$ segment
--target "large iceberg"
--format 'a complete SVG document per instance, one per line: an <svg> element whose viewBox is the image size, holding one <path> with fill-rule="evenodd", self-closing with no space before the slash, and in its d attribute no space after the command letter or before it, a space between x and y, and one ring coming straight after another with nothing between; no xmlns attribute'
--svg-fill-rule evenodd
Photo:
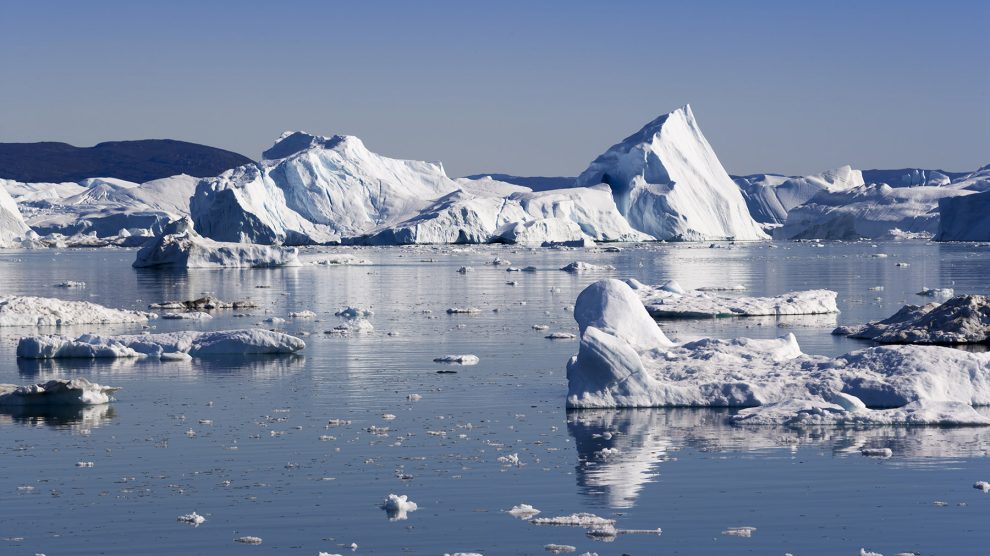
<svg viewBox="0 0 990 556"><path fill-rule="evenodd" d="M721 239L752 240L767 239L766 235L752 218L740 190L725 171L699 127L689 106L684 106L651 122L601 155L577 178L576 185L584 187L606 182L611 188L618 210L634 228L662 240L684 240L691 241Z"/></svg>
<svg viewBox="0 0 990 556"><path fill-rule="evenodd" d="M888 346L868 348L833 359L803 354L793 334L770 340L736 339L730 340L706 339L680 344L672 343L652 320L633 289L619 280L602 280L587 287L578 297L574 312L581 334L579 353L568 362L568 408L697 406L702 407L760 407L742 414L739 420L757 424L926 424L990 425L990 419L977 413L971 405L990 405L990 355L932 346ZM898 408L894 412L870 408Z"/></svg>
<svg viewBox="0 0 990 556"><path fill-rule="evenodd" d="M21 338L17 347L17 356L24 359L97 358L146 358L173 359L222 355L284 354L295 353L305 348L305 341L283 333L260 329L226 331L188 331L167 333L109 336L86 334L73 338L57 335L46 335Z"/></svg>
<svg viewBox="0 0 990 556"><path fill-rule="evenodd" d="M66 236L69 243L79 243L73 236L93 236L130 244L141 240L132 238L150 237L161 232L168 222L189 214L189 200L199 179L185 174L139 184L112 178L89 178L76 183L28 183L0 180L0 185L11 193L31 229L43 236Z"/></svg>
<svg viewBox="0 0 990 556"><path fill-rule="evenodd" d="M885 184L872 184L839 191L822 190L806 202L790 211L783 226L773 231L776 239L814 239L851 240L864 238L881 239L896 238L906 233L931 237L939 230L939 204L949 198L971 195L973 191L948 187L933 187L927 186L895 188ZM963 204L968 206L971 201L967 200Z"/></svg>
<svg viewBox="0 0 990 556"><path fill-rule="evenodd" d="M584 187L534 192L520 186L512 186L488 179L482 179L475 183L459 180L463 189L445 196L412 218L374 233L364 241L374 244L408 244L477 243L504 242L538 246L556 244L581 244L585 241L645 241L653 238L631 228L617 210L608 186Z"/></svg>
<svg viewBox="0 0 990 556"><path fill-rule="evenodd" d="M169 223L160 235L149 241L137 252L133 267L212 268L229 268L299 266L298 249L291 247L281 247L219 242L203 237L196 232L189 217Z"/></svg>
<svg viewBox="0 0 990 556"><path fill-rule="evenodd" d="M0 296L0 327L23 326L68 326L84 324L106 324L145 323L158 316L153 313L114 309L93 303L82 301L70 301L53 298L26 296Z"/></svg>
<svg viewBox="0 0 990 556"><path fill-rule="evenodd" d="M938 210L940 217L935 240L940 241L990 241L990 191L962 197L946 197L939 200L938 205Z"/></svg>
<svg viewBox="0 0 990 556"><path fill-rule="evenodd" d="M0 248L7 248L15 246L22 239L26 237L30 230L23 218L16 203L3 185L4 180L0 180Z"/></svg>
<svg viewBox="0 0 990 556"><path fill-rule="evenodd" d="M834 314L839 312L836 302L837 293L829 290L813 290L790 292L775 296L760 297L744 296L736 296L702 290L685 290L673 281L657 286L645 285L635 280L627 280L626 283L636 292L649 314L655 318L697 318L801 315L813 315Z"/></svg>
<svg viewBox="0 0 990 556"><path fill-rule="evenodd" d="M853 169L848 165L819 174L800 177L791 177L772 174L762 174L734 177L744 196L751 214L757 222L767 225L778 225L783 224L791 210L809 200L820 191L841 191L865 184L862 172Z"/></svg>
<svg viewBox="0 0 990 556"><path fill-rule="evenodd" d="M439 163L392 159L369 151L360 139L352 136L321 137L299 132L287 132L267 151L259 164L242 166L201 182L191 202L191 211L196 227L206 236L220 241L291 244L322 243L365 234L385 224L398 222L420 211L434 200L459 189L456 182L447 177Z"/></svg>

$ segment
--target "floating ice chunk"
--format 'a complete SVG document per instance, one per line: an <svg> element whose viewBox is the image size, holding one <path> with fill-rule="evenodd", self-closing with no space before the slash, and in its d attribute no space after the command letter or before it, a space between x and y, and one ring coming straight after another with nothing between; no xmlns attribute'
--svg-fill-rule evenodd
<svg viewBox="0 0 990 556"><path fill-rule="evenodd" d="M81 468L90 468L94 467L94 462L90 461L80 461L75 464L76 467Z"/></svg>
<svg viewBox="0 0 990 556"><path fill-rule="evenodd" d="M577 548L571 545L555 544L548 544L544 546L544 550L553 554L559 554L576 552Z"/></svg>
<svg viewBox="0 0 990 556"><path fill-rule="evenodd" d="M985 493L990 492L990 482L984 481L979 481L973 484L973 488L980 490Z"/></svg>
<svg viewBox="0 0 990 556"><path fill-rule="evenodd" d="M860 551L859 556L883 556L883 554L877 552L866 550L865 548L861 548Z"/></svg>
<svg viewBox="0 0 990 556"><path fill-rule="evenodd" d="M591 513L577 513L569 515L552 517L538 517L530 520L532 524L541 525L572 526L589 529L607 527L614 527L616 521L613 519L604 518Z"/></svg>
<svg viewBox="0 0 990 556"><path fill-rule="evenodd" d="M485 264L496 266L507 266L511 265L511 261L498 257L490 261Z"/></svg>
<svg viewBox="0 0 990 556"><path fill-rule="evenodd" d="M294 353L305 348L305 341L286 334L258 329L250 330L214 331L203 332L189 331L156 334L105 336L86 334L74 339L56 335L25 337L18 342L17 357L33 359L74 358L116 358L127 357L142 358L146 357L160 358L164 355L179 352L194 357L221 355L272 354Z"/></svg>
<svg viewBox="0 0 990 556"><path fill-rule="evenodd" d="M177 301L169 301L149 305L153 309L180 310L204 310L227 309L236 309L257 308L258 306L253 302L245 300L228 302L211 296L206 296L195 300Z"/></svg>
<svg viewBox="0 0 990 556"><path fill-rule="evenodd" d="M722 535L749 538L756 532L756 527L744 526L742 527L731 527L726 529L722 531Z"/></svg>
<svg viewBox="0 0 990 556"><path fill-rule="evenodd" d="M324 332L326 334L346 336L353 334L366 334L374 332L374 327L368 319L360 318L354 319L346 319L344 323Z"/></svg>
<svg viewBox="0 0 990 556"><path fill-rule="evenodd" d="M177 517L177 521L193 525L197 527L206 521L205 517L200 515L195 512L191 512L193 513L181 515Z"/></svg>
<svg viewBox="0 0 990 556"><path fill-rule="evenodd" d="M480 361L478 356L471 354L461 354L459 355L446 355L434 358L432 361L442 363L448 363L466 365L477 365Z"/></svg>
<svg viewBox="0 0 990 556"><path fill-rule="evenodd" d="M337 266L360 265L368 265L372 264L372 261L360 258L355 255L349 254L336 254L331 256L318 259L313 261L309 264L317 266Z"/></svg>
<svg viewBox="0 0 990 556"><path fill-rule="evenodd" d="M268 317L262 321L263 323L270 324L277 326L285 324L286 320L284 318L276 317Z"/></svg>
<svg viewBox="0 0 990 556"><path fill-rule="evenodd" d="M459 268L457 272L463 274L474 271L473 267L467 266L463 266Z"/></svg>
<svg viewBox="0 0 990 556"><path fill-rule="evenodd" d="M734 296L713 294L698 290L685 290L677 283L671 281L657 287L650 287L637 282L634 289L640 297L648 312L655 318L694 318L799 315L822 314L834 314L839 312L836 302L837 293L829 290L814 290L785 293L777 296L759 297Z"/></svg>
<svg viewBox="0 0 990 556"><path fill-rule="evenodd" d="M58 299L26 296L0 296L0 327L11 326L66 326L84 324L146 323L158 316L152 313L113 309L89 302L79 301L67 301Z"/></svg>
<svg viewBox="0 0 990 556"><path fill-rule="evenodd" d="M515 506L508 511L509 514L519 519L529 520L542 512L529 504L521 504Z"/></svg>
<svg viewBox="0 0 990 556"><path fill-rule="evenodd" d="M299 266L298 248L274 247L250 244L218 242L199 235L193 228L191 219L185 218L170 223L161 234L144 245L137 253L133 267L215 268L270 267L289 266Z"/></svg>
<svg viewBox="0 0 990 556"><path fill-rule="evenodd" d="M76 378L71 380L63 379L55 379L42 383L26 386L19 386L7 384L0 384L0 406L70 406L107 404L111 399L111 395L120 389L90 382L84 378Z"/></svg>
<svg viewBox="0 0 990 556"><path fill-rule="evenodd" d="M615 267L611 265L605 264L600 265L581 261L575 261L561 268L560 270L573 273L589 271L606 271L615 270Z"/></svg>
<svg viewBox="0 0 990 556"><path fill-rule="evenodd" d="M307 310L295 312L290 312L289 315L290 318L299 319L303 319L314 318L317 316L315 312Z"/></svg>
<svg viewBox="0 0 990 556"><path fill-rule="evenodd" d="M890 448L864 448L859 451L864 456L869 457L884 458L888 458L892 457L893 453Z"/></svg>
<svg viewBox="0 0 990 556"><path fill-rule="evenodd" d="M365 317L373 316L374 314L373 310L354 307L347 307L339 311L335 312L335 316L350 319L355 319Z"/></svg>
<svg viewBox="0 0 990 556"><path fill-rule="evenodd" d="M385 499L381 506L386 512L390 521L406 520L408 517L408 513L416 511L419 507L416 503L408 499L407 495L401 495L389 494Z"/></svg>
<svg viewBox="0 0 990 556"><path fill-rule="evenodd" d="M925 287L915 295L930 297L950 297L954 295L954 288L929 288Z"/></svg>
<svg viewBox="0 0 990 556"><path fill-rule="evenodd" d="M514 453L503 456L498 457L497 460L499 462L508 465L520 466L521 462L519 457L517 453Z"/></svg>
<svg viewBox="0 0 990 556"><path fill-rule="evenodd" d="M88 285L83 281L69 281L67 280L54 285L54 287L63 288L84 288Z"/></svg>
<svg viewBox="0 0 990 556"><path fill-rule="evenodd" d="M252 545L259 545L263 542L262 538L255 536L241 536L243 537L236 538L235 542Z"/></svg>
<svg viewBox="0 0 990 556"><path fill-rule="evenodd" d="M480 308L474 307L466 307L462 308L458 307L453 307L446 310L447 314L477 314L482 312Z"/></svg>
<svg viewBox="0 0 990 556"><path fill-rule="evenodd" d="M546 325L539 324L535 324L531 326L533 330L542 331L548 330L550 326Z"/></svg>
<svg viewBox="0 0 990 556"><path fill-rule="evenodd" d="M665 406L748 407L730 419L735 424L811 426L914 425L990 425L990 419L977 413L971 405L990 405L990 355L938 347L902 346L875 347L853 352L835 359L803 354L793 335L773 340L701 340L675 345L665 337L630 287L615 279L593 283L579 295L574 313L581 332L580 349L568 364L568 407L661 407ZM863 408L859 405L892 408L877 410Z"/></svg>
<svg viewBox="0 0 990 556"><path fill-rule="evenodd" d="M208 313L196 311L197 312L185 312L179 313L171 312L162 314L160 318L171 320L211 320L213 317Z"/></svg>
<svg viewBox="0 0 990 556"><path fill-rule="evenodd" d="M412 393L414 394L408 394L406 398L407 398L407 401L418 401L422 399L422 396L419 394Z"/></svg>
<svg viewBox="0 0 990 556"><path fill-rule="evenodd" d="M555 340L564 339L575 339L576 335L572 333L564 332L554 332L544 337L547 339Z"/></svg>
<svg viewBox="0 0 990 556"><path fill-rule="evenodd" d="M892 316L880 321L871 322L864 325L839 327L832 333L838 335L848 335L854 338L874 340L881 343L942 344L987 343L990 339L990 298L980 295L961 295L950 299L941 304L932 303L922 306L906 305Z"/></svg>

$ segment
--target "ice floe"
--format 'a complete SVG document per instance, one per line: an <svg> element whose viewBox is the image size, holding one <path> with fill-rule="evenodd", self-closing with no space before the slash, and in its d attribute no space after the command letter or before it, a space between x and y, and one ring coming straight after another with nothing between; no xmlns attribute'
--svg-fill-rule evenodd
<svg viewBox="0 0 990 556"><path fill-rule="evenodd" d="M749 408L732 417L734 423L750 425L784 424L789 425L990 425L990 419L976 412L972 405L990 405L990 354L971 353L942 347L918 346L886 346L863 349L834 359L803 354L793 335L771 340L736 339L732 340L706 339L679 344L670 341L651 318L636 294L625 282L604 279L587 287L579 296L574 311L581 333L579 353L567 365L569 408L612 407L659 407L680 406Z"/></svg>
<svg viewBox="0 0 990 556"><path fill-rule="evenodd" d="M0 406L79 406L107 404L111 399L111 395L120 389L90 382L84 378L74 379L55 379L33 385L21 386L6 384L0 384Z"/></svg>
<svg viewBox="0 0 990 556"><path fill-rule="evenodd" d="M53 298L22 296L0 296L0 327L11 326L67 326L85 324L103 324L146 323L158 316L152 313L114 309L85 301L70 301Z"/></svg>
<svg viewBox="0 0 990 556"><path fill-rule="evenodd" d="M381 506L386 512L390 521L395 521L406 520L408 517L408 513L416 511L419 507L416 503L408 499L407 495L403 495L389 494L385 499Z"/></svg>
<svg viewBox="0 0 990 556"><path fill-rule="evenodd" d="M839 312L836 301L837 293L829 290L814 290L790 292L775 296L759 297L738 296L710 293L711 290L686 290L673 280L659 286L647 286L633 279L625 282L636 291L649 313L655 318L695 318L802 315L834 314Z"/></svg>
<svg viewBox="0 0 990 556"><path fill-rule="evenodd" d="M271 354L284 354L297 352L305 348L305 341L286 334L259 329L226 331L190 331L150 334L110 336L85 334L74 339L58 335L45 335L21 338L17 347L17 357L31 359L78 358L165 358L175 354L184 354L194 358L218 355Z"/></svg>
<svg viewBox="0 0 990 556"><path fill-rule="evenodd" d="M575 273L580 272L607 271L615 270L615 266L604 264L596 264L579 261L574 261L561 268L562 271Z"/></svg>
<svg viewBox="0 0 990 556"><path fill-rule="evenodd" d="M477 365L480 361L478 356L471 354L460 354L458 355L446 355L437 357L433 359L434 362L458 364L463 365Z"/></svg>

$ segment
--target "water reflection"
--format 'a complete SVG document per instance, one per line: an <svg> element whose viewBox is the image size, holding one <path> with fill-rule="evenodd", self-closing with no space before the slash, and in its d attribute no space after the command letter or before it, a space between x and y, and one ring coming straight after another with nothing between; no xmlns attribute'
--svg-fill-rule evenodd
<svg viewBox="0 0 990 556"><path fill-rule="evenodd" d="M159 376L172 377L193 377L205 374L224 375L238 375L258 379L269 379L283 377L304 368L305 356L297 354L279 354L275 355L239 355L193 359L189 361L166 361L128 358L112 359L50 359L38 360L17 358L18 374L33 381L40 381L78 374L83 374L98 382L96 375L102 374L117 377Z"/></svg>
<svg viewBox="0 0 990 556"><path fill-rule="evenodd" d="M666 408L660 409L587 410L568 412L567 429L576 444L578 460L576 475L579 492L600 504L617 509L633 507L643 488L658 477L661 464L675 452L684 448L704 452L738 452L818 446L836 455L859 455L864 448L890 448L897 465L930 466L965 457L986 457L990 452L990 427L885 427L851 428L817 427L797 429L782 427L741 427L729 425L726 418L732 410ZM990 408L980 408L979 412L990 415Z"/></svg>
<svg viewBox="0 0 990 556"><path fill-rule="evenodd" d="M99 427L116 416L114 408L107 404L101 405L80 407L76 406L40 406L36 405L18 406L0 406L0 426L10 424L17 424L29 426L48 426L58 428L65 428L76 432L80 432Z"/></svg>

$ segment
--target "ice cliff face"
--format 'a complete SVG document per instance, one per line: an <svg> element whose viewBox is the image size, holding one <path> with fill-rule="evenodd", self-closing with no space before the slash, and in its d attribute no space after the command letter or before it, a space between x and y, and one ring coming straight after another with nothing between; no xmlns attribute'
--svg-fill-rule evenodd
<svg viewBox="0 0 990 556"><path fill-rule="evenodd" d="M437 199L458 189L457 183L447 177L440 164L392 159L370 152L358 138L349 136L322 137L296 132L285 134L266 152L261 164L243 166L201 182L191 202L191 212L197 229L207 236L220 241L293 244L331 241L343 237L360 236L382 226L410 217Z"/></svg>
<svg viewBox="0 0 990 556"><path fill-rule="evenodd" d="M662 240L683 240L694 241L718 239L756 240L768 238L751 216L739 189L726 172L699 127L689 106L684 106L651 122L601 155L577 178L576 185L585 186L607 183L611 188L618 210L634 228Z"/></svg>
<svg viewBox="0 0 990 556"><path fill-rule="evenodd" d="M11 247L18 238L23 238L28 233L30 229L24 221L15 202L5 188L0 183L0 248Z"/></svg>
<svg viewBox="0 0 990 556"><path fill-rule="evenodd" d="M816 194L822 191L841 191L865 184L862 171L852 169L849 165L819 174L800 177L791 177L769 174L763 174L735 177L734 180L741 190L753 219L762 224L783 224L791 210L809 200Z"/></svg>

